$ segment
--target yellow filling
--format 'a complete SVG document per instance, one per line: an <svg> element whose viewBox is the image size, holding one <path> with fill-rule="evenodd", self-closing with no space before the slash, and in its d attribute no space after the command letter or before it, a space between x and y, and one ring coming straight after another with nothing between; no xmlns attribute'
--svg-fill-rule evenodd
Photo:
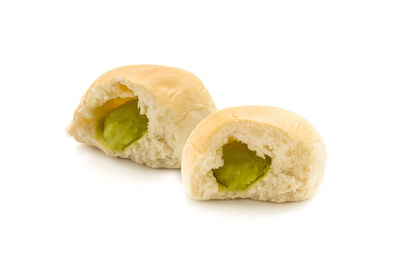
<svg viewBox="0 0 400 267"><path fill-rule="evenodd" d="M237 141L233 141L223 146L223 157L224 165L217 169L212 170L220 186L219 189L223 191L224 190L235 192L236 191L242 191L246 189L266 174L271 164L271 157L265 155L265 159L256 155L256 152L248 149L247 145Z"/></svg>
<svg viewBox="0 0 400 267"><path fill-rule="evenodd" d="M119 106L113 110L106 116L104 120L103 131L103 136L106 143L109 148L115 150L122 150L132 143L140 138L144 135L147 130L148 119L145 115L141 115L139 111L137 99L133 99Z"/></svg>

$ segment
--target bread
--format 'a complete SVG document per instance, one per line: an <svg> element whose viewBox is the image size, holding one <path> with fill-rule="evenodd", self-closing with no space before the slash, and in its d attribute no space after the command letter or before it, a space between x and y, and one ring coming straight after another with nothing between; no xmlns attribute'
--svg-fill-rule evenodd
<svg viewBox="0 0 400 267"><path fill-rule="evenodd" d="M189 134L199 121L216 110L215 104L200 79L187 71L176 68L153 65L133 65L114 69L100 76L87 90L74 114L73 120L66 131L78 141L99 148L109 156L125 158L129 158L137 163L147 165L154 168L179 168L181 164L181 153L185 142ZM135 101L140 116L148 120L147 129L142 129L142 136L122 149L112 149L105 139L103 133L107 116L128 101Z"/></svg>
<svg viewBox="0 0 400 267"><path fill-rule="evenodd" d="M282 109L266 106L241 106L224 109L210 115L201 121L191 133L185 145L182 156L182 166L181 171L185 188L189 196L199 200L247 198L261 201L280 202L305 200L315 195L322 180L326 158L326 151L325 146L319 134L311 124L299 115ZM270 163L263 176L243 190L228 190L217 181L215 174L224 164L222 147L232 141L245 144L261 161L270 158Z"/></svg>

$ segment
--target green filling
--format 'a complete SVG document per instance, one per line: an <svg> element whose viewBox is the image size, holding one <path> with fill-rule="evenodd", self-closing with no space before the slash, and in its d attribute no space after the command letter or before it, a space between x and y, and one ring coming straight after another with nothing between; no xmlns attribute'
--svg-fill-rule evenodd
<svg viewBox="0 0 400 267"><path fill-rule="evenodd" d="M138 104L138 100L134 99L123 104L110 112L105 118L104 123L104 127L103 136L109 148L116 150L122 150L130 144L135 141L142 137L145 133L147 129L148 119L145 115L141 115L139 111Z"/></svg>
<svg viewBox="0 0 400 267"><path fill-rule="evenodd" d="M237 141L233 141L223 146L223 157L224 165L217 169L212 169L213 173L220 185L220 190L235 191L243 191L248 187L266 174L271 164L271 157L265 155L265 159L256 155L256 152L248 149L247 145Z"/></svg>

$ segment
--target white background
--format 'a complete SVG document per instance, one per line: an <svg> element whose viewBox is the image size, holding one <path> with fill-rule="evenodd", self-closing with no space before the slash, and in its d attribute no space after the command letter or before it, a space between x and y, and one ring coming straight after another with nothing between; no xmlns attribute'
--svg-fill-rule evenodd
<svg viewBox="0 0 400 267"><path fill-rule="evenodd" d="M399 266L400 238L400 169L400 107L400 5L399 1L174 1L0 1L0 88L1 92L0 209L0 266L307 266ZM198 202L186 198L178 170L154 170L129 161L109 158L96 149L77 143L64 132L81 97L92 82L102 73L118 66L142 63L160 64L187 69L202 78L219 108L248 104L274 105L294 111L309 119L325 139L328 151L326 175L319 194L314 199L300 203L274 204L246 200Z"/></svg>

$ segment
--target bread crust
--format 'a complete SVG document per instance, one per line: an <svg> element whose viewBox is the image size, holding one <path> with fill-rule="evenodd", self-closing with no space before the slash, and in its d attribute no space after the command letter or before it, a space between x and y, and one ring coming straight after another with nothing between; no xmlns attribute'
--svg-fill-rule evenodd
<svg viewBox="0 0 400 267"><path fill-rule="evenodd" d="M92 89L96 87L100 87L104 86L111 80L118 78L123 78L135 83L151 92L153 96L157 99L160 104L169 107L176 115L178 120L182 120L190 111L203 108L205 104L209 105L215 109L215 105L209 93L199 78L193 74L185 70L177 68L158 65L143 64L141 65L131 65L119 67L111 70L98 77L91 85L84 95L79 105L74 114L75 115L88 98Z"/></svg>
<svg viewBox="0 0 400 267"><path fill-rule="evenodd" d="M262 196L254 195L249 198L276 202L295 201L310 198L315 194L322 179L326 158L326 150L325 145L321 137L315 128L305 119L299 115L289 111L274 107L268 106L239 106L224 109L210 115L201 121L191 133L184 147L182 157L182 177L189 196L198 199L224 198L215 194L211 197L206 194L200 194L197 189L192 186L193 179L196 179L193 172L196 165L207 156L207 154L215 141L216 136L222 127L227 127L237 122L247 122L256 123L261 126L276 129L284 133L291 139L304 145L310 151L311 158L309 167L314 172L310 174L315 181L312 188L302 197L287 198L265 199ZM245 194L239 194L228 198L242 198Z"/></svg>
<svg viewBox="0 0 400 267"><path fill-rule="evenodd" d="M176 126L179 138L184 140L177 140L174 149L176 154L180 156L184 143L188 135L195 125L191 120L197 122L210 113L216 111L215 105L210 95L200 79L192 73L178 68L155 65L130 65L116 68L103 74L95 80L83 96L79 105L75 111L72 122L66 131L80 142L87 143L98 147L111 156L126 157L130 156L125 153L117 153L110 151L105 147L93 140L88 140L88 138L82 138L82 129L91 122L92 118L87 114L88 106L96 105L95 92L98 88L105 88L113 81L120 81L132 85L120 89L123 94L131 95L134 89L128 87L140 87L147 91L156 105L162 106L166 110ZM180 167L180 158L179 163L172 166L154 163L150 164L142 163L154 167L167 167L176 168Z"/></svg>

